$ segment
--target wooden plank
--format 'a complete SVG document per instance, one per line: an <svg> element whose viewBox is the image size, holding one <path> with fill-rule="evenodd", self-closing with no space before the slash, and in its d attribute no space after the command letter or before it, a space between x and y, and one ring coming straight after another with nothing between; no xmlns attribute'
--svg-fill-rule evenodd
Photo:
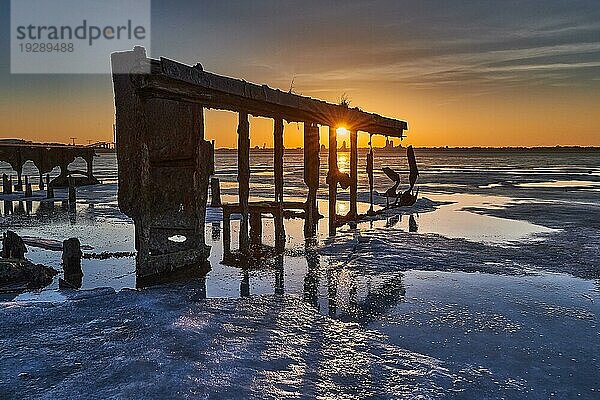
<svg viewBox="0 0 600 400"><path fill-rule="evenodd" d="M204 71L198 67L193 67L165 58L158 60L150 60L153 73L147 76L141 86L142 91L146 90L151 95L165 96L174 95L181 99L185 98L189 101L196 101L211 107L236 111L244 110L254 115L275 118L282 116L289 121L313 121L320 124L331 126L343 125L350 129L397 137L403 137L403 131L408 129L407 122L366 112L358 108L351 108L271 88L266 85L260 85Z"/></svg>

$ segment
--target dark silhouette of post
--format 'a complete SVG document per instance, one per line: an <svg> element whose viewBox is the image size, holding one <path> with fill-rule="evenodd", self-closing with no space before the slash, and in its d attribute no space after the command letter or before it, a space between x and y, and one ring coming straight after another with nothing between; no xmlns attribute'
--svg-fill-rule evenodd
<svg viewBox="0 0 600 400"><path fill-rule="evenodd" d="M69 183L68 190L68 201L69 209L73 210L76 206L76 188L72 177L69 177L68 182Z"/></svg>
<svg viewBox="0 0 600 400"><path fill-rule="evenodd" d="M81 246L80 241L76 238L71 238L63 241L62 264L64 272L64 281L60 282L62 287L73 288L81 288L83 274L81 266L81 259L83 254L81 250Z"/></svg>
<svg viewBox="0 0 600 400"><path fill-rule="evenodd" d="M366 157L366 170L369 182L369 195L370 207L368 212L369 216L374 214L373 203L373 198L374 178L373 174L374 162L374 158L371 139L370 137L369 144L369 150Z"/></svg>
<svg viewBox="0 0 600 400"><path fill-rule="evenodd" d="M283 132L284 130L282 118L274 118L274 173L275 195L275 202L283 202L283 169L284 153Z"/></svg>
<svg viewBox="0 0 600 400"><path fill-rule="evenodd" d="M329 191L329 235L335 235L336 231L336 211L337 189L337 177L338 173L337 152L337 145L336 128L331 126L329 128L329 145L328 168L328 173L327 180Z"/></svg>
<svg viewBox="0 0 600 400"><path fill-rule="evenodd" d="M32 188L31 184L27 175L25 177L25 190L24 197L28 198L33 196L32 192Z"/></svg>
<svg viewBox="0 0 600 400"><path fill-rule="evenodd" d="M229 258L231 251L231 229L230 214L223 208L223 259Z"/></svg>
<svg viewBox="0 0 600 400"><path fill-rule="evenodd" d="M218 178L216 177L212 177L211 180L211 207L221 207L222 203L221 201L220 188L220 183Z"/></svg>
<svg viewBox="0 0 600 400"><path fill-rule="evenodd" d="M50 176L48 173L46 176L46 192L47 190L46 197L47 199L51 199L54 198L54 192L52 184L50 180Z"/></svg>
<svg viewBox="0 0 600 400"><path fill-rule="evenodd" d="M249 222L249 189L250 167L250 162L249 158L250 146L249 128L248 113L244 112L239 112L238 139L238 179L239 187L238 192L241 211L241 217L239 235L239 245L241 253L247 253L249 248L249 238L248 234Z"/></svg>
<svg viewBox="0 0 600 400"><path fill-rule="evenodd" d="M17 172L17 183L15 187L15 191L23 191L22 171L22 166L20 163L19 168L18 166L16 170Z"/></svg>
<svg viewBox="0 0 600 400"><path fill-rule="evenodd" d="M3 193L6 194L11 194L13 193L12 180L7 174L3 174Z"/></svg>
<svg viewBox="0 0 600 400"><path fill-rule="evenodd" d="M357 208L357 197L358 175L358 135L356 130L350 130L350 175L351 179L350 192L350 206L349 213L351 217L355 219L358 215Z"/></svg>
<svg viewBox="0 0 600 400"><path fill-rule="evenodd" d="M262 216L259 210L256 212L251 212L249 216L250 232L250 241L251 245L260 245L262 242Z"/></svg>
<svg viewBox="0 0 600 400"><path fill-rule="evenodd" d="M319 174L320 162L319 153L320 149L319 140L319 129L317 124L305 122L304 125L304 180L308 188L308 193L305 210L305 223L304 232L305 236L312 236L316 233L315 229L318 216L317 201L317 194L319 183Z"/></svg>

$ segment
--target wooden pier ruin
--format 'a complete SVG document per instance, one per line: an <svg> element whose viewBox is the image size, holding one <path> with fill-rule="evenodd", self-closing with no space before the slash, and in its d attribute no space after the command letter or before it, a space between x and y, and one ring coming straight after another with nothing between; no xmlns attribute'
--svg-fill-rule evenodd
<svg viewBox="0 0 600 400"><path fill-rule="evenodd" d="M93 159L96 153L93 147L37 143L0 143L0 161L8 162L17 174L17 180L15 186L18 191L22 191L24 187L23 172L23 166L28 161L32 161L38 170L39 176L40 188L44 188L43 179L44 174L50 173L55 167L60 167L60 174L50 182L53 187L67 187L69 182L69 177L73 175L78 175L75 181L77 185L96 184L100 182L93 176ZM86 171L71 170L68 169L69 164L74 161L78 156L86 161L87 165Z"/></svg>
<svg viewBox="0 0 600 400"><path fill-rule="evenodd" d="M238 255L248 255L253 244L260 242L262 233L262 214L272 214L276 228L275 248L282 251L284 245L283 216L286 211L295 211L305 219L305 236L314 236L320 215L317 204L320 162L319 126L329 126L329 154L327 181L329 189L329 230L332 235L340 223L357 219L358 151L358 132L402 138L407 126L406 122L331 103L204 71L202 65L189 66L166 58L148 59L144 48L136 47L132 51L113 53L112 60L116 115L116 145L119 167L119 205L122 211L134 219L136 232L137 277L144 279L171 273L176 269L192 266L205 260L209 252L204 239L204 223L210 177L214 172L214 146L204 139L203 110L208 108L238 112L238 204L223 204L223 239L226 253L231 254L230 219L232 214L241 214ZM274 200L266 202L250 202L250 132L249 115L274 119ZM283 121L302 123L304 128L304 181L309 189L305 203L284 201L283 156ZM337 162L337 132L339 126L350 130L350 175L340 172ZM350 187L350 209L348 215L340 216L336 214L337 186Z"/></svg>

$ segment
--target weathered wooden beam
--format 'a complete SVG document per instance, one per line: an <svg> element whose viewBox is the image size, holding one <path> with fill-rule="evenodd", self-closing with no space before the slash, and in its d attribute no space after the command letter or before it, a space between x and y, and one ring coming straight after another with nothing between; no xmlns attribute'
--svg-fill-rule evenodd
<svg viewBox="0 0 600 400"><path fill-rule="evenodd" d="M348 128L397 137L401 137L407 128L406 122L363 111L357 108L352 108L286 92L263 85L257 85L244 81L207 72L197 65L193 67L165 58L158 60L145 59L140 61L140 66L150 64L152 73L145 77L144 82L140 90L150 96L162 96L167 98L173 95L179 100L185 99L203 104L207 107L237 111L243 110L253 115L272 118L283 116L287 121L312 121L324 125L335 125L342 124Z"/></svg>
<svg viewBox="0 0 600 400"><path fill-rule="evenodd" d="M350 206L349 213L352 218L356 218L358 214L357 209L357 197L358 175L358 135L356 130L352 130L350 133L350 176L351 180L350 189Z"/></svg>
<svg viewBox="0 0 600 400"><path fill-rule="evenodd" d="M337 161L337 139L335 126L329 126L329 144L328 167L327 181L329 190L329 235L335 235L336 231L336 211L337 189L338 164Z"/></svg>
<svg viewBox="0 0 600 400"><path fill-rule="evenodd" d="M245 112L239 112L238 137L238 179L239 187L238 191L239 197L239 201L241 208L241 217L239 235L239 241L240 251L244 253L249 250L249 238L248 234L249 222L249 205L248 207L249 198L250 159L249 161L250 146L249 127L248 114Z"/></svg>
<svg viewBox="0 0 600 400"><path fill-rule="evenodd" d="M274 118L274 173L275 195L275 201L283 202L283 177L284 155L284 148L283 137L284 127L282 118Z"/></svg>

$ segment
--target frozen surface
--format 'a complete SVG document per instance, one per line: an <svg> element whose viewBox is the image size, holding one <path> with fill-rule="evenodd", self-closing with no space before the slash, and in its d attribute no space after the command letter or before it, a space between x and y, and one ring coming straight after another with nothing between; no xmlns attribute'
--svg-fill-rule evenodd
<svg viewBox="0 0 600 400"><path fill-rule="evenodd" d="M208 208L206 234L211 250L209 274L183 286L168 286L139 291L126 289L135 287L135 258L84 259L83 291L58 291L56 282L45 290L0 298L0 398L351 398L578 398L597 399L600 395L600 309L600 204L596 190L600 184L600 158L596 151L419 151L421 197L414 207L390 210L379 218L340 229L335 237L327 237L327 219L320 220L317 242L304 242L301 220L286 220L286 254L246 271L222 265L220 211ZM117 209L115 156L101 155L94 165L103 184L79 189L77 212L69 212L57 202L51 206L11 199L0 208L0 228L11 228L21 235L58 240L77 235L91 253L134 252L133 223ZM252 152L252 199L272 198L271 154ZM286 151L286 199L302 199L305 195L300 152ZM216 152L224 199L234 201L237 192L235 152ZM60 269L60 253L29 246L28 258ZM376 170L385 164L406 173L405 159L393 153L376 153ZM361 151L359 210L367 210L368 195ZM327 215L325 171L322 167L319 209ZM273 220L264 218L264 243L273 243ZM375 190L382 193L391 184L377 171ZM348 192L341 192L338 211L347 207ZM232 246L236 248L238 221L232 221ZM341 153L341 168L348 161ZM386 201L376 195L378 206Z"/></svg>

